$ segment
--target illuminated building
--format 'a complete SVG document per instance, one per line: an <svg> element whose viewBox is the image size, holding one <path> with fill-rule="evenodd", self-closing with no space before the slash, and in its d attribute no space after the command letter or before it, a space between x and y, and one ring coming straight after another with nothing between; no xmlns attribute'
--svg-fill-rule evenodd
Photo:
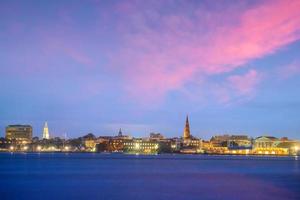
<svg viewBox="0 0 300 200"><path fill-rule="evenodd" d="M253 154L270 155L268 154L275 155L288 155L289 153L289 149L287 148L283 148L282 149L281 144L286 142L286 140L281 140L275 137L269 136L259 136L261 137L257 137L254 141L254 148L252 152Z"/></svg>
<svg viewBox="0 0 300 200"><path fill-rule="evenodd" d="M232 147L239 148L251 148L252 146L252 140L246 135L229 135L225 134L227 135L221 135L213 136L210 141L212 146L215 147L223 147L234 148Z"/></svg>
<svg viewBox="0 0 300 200"><path fill-rule="evenodd" d="M172 138L171 141L171 151L174 152L179 152L182 145L182 140L179 138Z"/></svg>
<svg viewBox="0 0 300 200"><path fill-rule="evenodd" d="M261 137L257 137L254 141L254 148L271 148L276 146L280 141L278 138L270 136L259 136Z"/></svg>
<svg viewBox="0 0 300 200"><path fill-rule="evenodd" d="M12 143L12 141L5 138L2 138L1 136L0 141L0 151L5 151L10 148L10 147Z"/></svg>
<svg viewBox="0 0 300 200"><path fill-rule="evenodd" d="M228 146L231 147L235 147L233 146L240 147L248 147L248 148L252 147L252 142L251 138L250 138L246 135L231 135L231 136L228 142Z"/></svg>
<svg viewBox="0 0 300 200"><path fill-rule="evenodd" d="M32 127L29 125L10 125L6 127L6 139L11 140L16 140L18 144L19 143L27 143L31 142L32 136Z"/></svg>
<svg viewBox="0 0 300 200"><path fill-rule="evenodd" d="M188 116L187 116L184 130L183 139L183 144L181 148L180 152L185 153L196 153L200 151L201 149L202 140L195 137L191 135L190 130L190 128Z"/></svg>
<svg viewBox="0 0 300 200"><path fill-rule="evenodd" d="M228 146L228 142L231 138L231 136L229 135L215 135L217 136L213 136L210 141L212 146L215 147L226 147Z"/></svg>
<svg viewBox="0 0 300 200"><path fill-rule="evenodd" d="M124 139L118 138L114 138L110 140L109 139L108 146L108 150L111 152L122 152L124 148Z"/></svg>
<svg viewBox="0 0 300 200"><path fill-rule="evenodd" d="M186 120L184 131L183 138L184 140L188 140L191 139L190 129L188 116L187 115Z"/></svg>
<svg viewBox="0 0 300 200"><path fill-rule="evenodd" d="M43 137L41 138L45 139L49 139L50 138L49 133L47 122L46 121L43 129Z"/></svg>
<svg viewBox="0 0 300 200"><path fill-rule="evenodd" d="M94 139L86 139L85 141L84 139L84 144L86 148L90 149L94 149L96 145L96 143Z"/></svg>
<svg viewBox="0 0 300 200"><path fill-rule="evenodd" d="M159 147L160 145L158 141L148 140L143 139L139 138L135 138L137 139L128 140L124 142L124 152L133 153L149 154L158 153L159 151Z"/></svg>

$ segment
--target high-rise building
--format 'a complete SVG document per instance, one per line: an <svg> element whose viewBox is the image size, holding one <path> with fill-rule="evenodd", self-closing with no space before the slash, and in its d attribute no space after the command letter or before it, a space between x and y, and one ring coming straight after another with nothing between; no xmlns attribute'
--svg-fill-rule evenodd
<svg viewBox="0 0 300 200"><path fill-rule="evenodd" d="M50 139L48 125L46 121L43 129L43 139Z"/></svg>
<svg viewBox="0 0 300 200"><path fill-rule="evenodd" d="M23 142L30 142L32 138L32 127L29 125L10 125L6 127L6 139L13 140L15 140Z"/></svg>
<svg viewBox="0 0 300 200"><path fill-rule="evenodd" d="M184 130L183 139L186 140L191 139L190 129L188 115L186 118L186 122Z"/></svg>

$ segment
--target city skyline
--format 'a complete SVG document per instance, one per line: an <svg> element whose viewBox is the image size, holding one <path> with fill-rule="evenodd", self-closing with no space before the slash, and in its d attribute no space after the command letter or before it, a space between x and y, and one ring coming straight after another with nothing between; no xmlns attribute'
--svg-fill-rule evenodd
<svg viewBox="0 0 300 200"><path fill-rule="evenodd" d="M201 137L201 134L193 134L190 130L190 126L189 117L190 116L186 115L184 128L183 129L182 133L173 135L169 134L166 134L159 131L151 131L144 134L125 132L125 136L126 135L130 137L145 138L152 134L159 134L164 135L170 138L180 138L184 139L188 138L195 137L202 140L210 140L215 137L221 136L248 136L248 137L253 139L263 137L274 137L274 136L270 134L266 134L256 135L254 136L250 134L250 135L244 132L224 132L216 133L207 137L208 138ZM120 128L111 133L107 134L99 132L91 132L93 131L82 133L80 135L73 137L68 137L68 136L67 132L59 134L51 132L51 136L50 137L50 132L48 127L48 123L47 120L44 124L42 132L40 133L33 128L32 129L32 137L37 137L41 139L49 139L58 138L56 137L63 139L70 139L78 137L82 137L84 135L92 134L96 136L97 137L103 137L110 136L108 137L118 136L122 136L123 133L122 128ZM33 127L29 124L9 124L11 125L7 125L5 129L8 127L15 126L28 126ZM275 137L283 139L287 138L288 139L299 139L297 138L288 138L288 136L284 135L276 135ZM3 138L6 135L5 132Z"/></svg>
<svg viewBox="0 0 300 200"><path fill-rule="evenodd" d="M191 134L204 139L208 139L215 134L245 134L252 137L267 135L300 139L300 40L300 2L291 0L265 1L232 1L223 2L201 1L167 1L163 2L151 1L144 2L134 1L102 1L93 0L82 2L54 1L37 2L33 1L0 1L0 12L1 41L0 50L0 136L4 138L6 126L12 124L32 124L34 136L42 137L44 122L48 122L50 135L62 137L66 132L71 139L87 133L116 135L119 129L136 137L146 136L151 132L160 132L167 137L182 136L185 117L189 114Z"/></svg>

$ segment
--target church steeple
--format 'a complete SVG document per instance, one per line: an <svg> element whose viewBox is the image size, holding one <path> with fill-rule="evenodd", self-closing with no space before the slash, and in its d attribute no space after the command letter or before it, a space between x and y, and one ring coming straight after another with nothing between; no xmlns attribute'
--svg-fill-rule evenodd
<svg viewBox="0 0 300 200"><path fill-rule="evenodd" d="M44 126L43 133L43 139L50 139L48 127L48 125L46 121Z"/></svg>
<svg viewBox="0 0 300 200"><path fill-rule="evenodd" d="M190 129L188 116L187 114L186 121L184 131L184 133L183 138L186 139L190 139L191 137L190 133Z"/></svg>
<svg viewBox="0 0 300 200"><path fill-rule="evenodd" d="M120 127L118 134L119 137L123 136L122 135L122 131Z"/></svg>

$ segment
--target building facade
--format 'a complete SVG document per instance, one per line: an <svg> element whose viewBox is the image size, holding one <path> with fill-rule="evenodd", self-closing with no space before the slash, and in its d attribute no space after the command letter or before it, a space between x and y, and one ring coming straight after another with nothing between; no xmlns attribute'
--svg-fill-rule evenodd
<svg viewBox="0 0 300 200"><path fill-rule="evenodd" d="M50 139L49 131L47 122L46 121L43 129L43 139Z"/></svg>
<svg viewBox="0 0 300 200"><path fill-rule="evenodd" d="M18 142L28 143L31 142L32 138L32 127L29 125L10 125L6 127L6 139L11 140L16 140Z"/></svg>
<svg viewBox="0 0 300 200"><path fill-rule="evenodd" d="M286 139L282 139L284 140L271 136L259 136L261 137L257 137L254 141L253 147L253 154L257 154L259 155L261 154L266 155L270 154L275 155L288 155L290 152L289 148L284 146L283 144L287 143L289 141Z"/></svg>
<svg viewBox="0 0 300 200"><path fill-rule="evenodd" d="M139 138L135 138L135 139L124 141L124 147L123 145L124 152L133 153L150 154L158 153L159 151L159 142L157 141L150 140Z"/></svg>

